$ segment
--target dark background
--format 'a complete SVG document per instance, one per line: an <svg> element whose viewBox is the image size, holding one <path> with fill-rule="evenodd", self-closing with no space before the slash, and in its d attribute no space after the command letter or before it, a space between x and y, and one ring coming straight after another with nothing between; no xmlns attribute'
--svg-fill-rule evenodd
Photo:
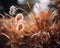
<svg viewBox="0 0 60 48"><path fill-rule="evenodd" d="M17 0L0 0L0 13L4 12L2 11L8 12L11 5L17 5Z"/></svg>
<svg viewBox="0 0 60 48"><path fill-rule="evenodd" d="M21 4L20 5L18 4L17 0L0 0L0 13L5 12L8 13L9 12L9 9L13 4L14 6L18 6L28 11L29 11L29 8L27 7L26 3L25 4ZM31 7L33 7L34 4L34 2L37 2L35 0L32 0L32 1L31 0L28 0L28 1L30 1ZM27 0L25 0L25 3ZM34 2L32 2L32 1L34 1ZM32 3L31 3L32 2ZM32 4L33 3L33 4Z"/></svg>

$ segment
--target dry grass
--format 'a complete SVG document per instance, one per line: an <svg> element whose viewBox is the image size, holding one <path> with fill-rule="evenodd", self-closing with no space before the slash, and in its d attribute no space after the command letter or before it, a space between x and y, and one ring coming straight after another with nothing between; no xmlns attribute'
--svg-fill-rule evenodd
<svg viewBox="0 0 60 48"><path fill-rule="evenodd" d="M0 40L1 44L0 47L3 48L9 48L7 47L12 48L60 48L60 16L59 18L60 14L60 11L59 13L60 9L59 8L60 8L59 6L58 10L58 15L54 16L54 19L52 15L51 19L50 17L49 19L51 20L45 20L47 21L42 20L40 23L40 19L35 19L33 15L30 14L24 18L20 18L18 21L18 17L20 16L5 18L4 16L7 16L9 15L6 15L6 12L5 15L3 16L4 15L0 15L4 18L0 18ZM53 21L54 20L54 23Z"/></svg>

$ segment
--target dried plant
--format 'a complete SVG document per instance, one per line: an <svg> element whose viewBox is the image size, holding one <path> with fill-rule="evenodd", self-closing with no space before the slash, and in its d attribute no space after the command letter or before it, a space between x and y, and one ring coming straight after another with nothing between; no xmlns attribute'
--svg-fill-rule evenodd
<svg viewBox="0 0 60 48"><path fill-rule="evenodd" d="M60 48L60 5L58 5L57 8L57 10L52 13L50 17L49 16L49 20L48 18L45 20L40 20L40 18L35 18L34 13L29 14L25 17L20 13L15 16L17 17L14 17L10 15L8 15L8 14L4 12L4 14L0 14L2 17L1 19L0 17L0 48ZM27 4L29 5L28 1ZM57 14L56 12L57 11Z"/></svg>

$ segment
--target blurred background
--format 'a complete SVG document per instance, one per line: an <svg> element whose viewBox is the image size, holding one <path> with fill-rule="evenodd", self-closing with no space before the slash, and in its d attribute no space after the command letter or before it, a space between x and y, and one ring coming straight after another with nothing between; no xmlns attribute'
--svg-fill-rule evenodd
<svg viewBox="0 0 60 48"><path fill-rule="evenodd" d="M20 7L24 9L29 12L30 10L27 5L27 3L26 5L27 1L29 2L32 8L34 8L32 7L36 4L35 3L39 2L39 0L0 0L0 13L4 12L3 11L7 13L9 12L9 9L12 5ZM53 2L50 4L54 4L54 2L55 0L50 0ZM54 5L49 5L54 8L56 7ZM60 0L56 0L58 1L60 2Z"/></svg>
<svg viewBox="0 0 60 48"><path fill-rule="evenodd" d="M15 5L13 6L18 6L28 11L29 11L29 10L26 4L27 1L30 2L32 8L37 1L38 3L38 0L0 0L0 13L2 13L4 11L8 13L10 6Z"/></svg>

